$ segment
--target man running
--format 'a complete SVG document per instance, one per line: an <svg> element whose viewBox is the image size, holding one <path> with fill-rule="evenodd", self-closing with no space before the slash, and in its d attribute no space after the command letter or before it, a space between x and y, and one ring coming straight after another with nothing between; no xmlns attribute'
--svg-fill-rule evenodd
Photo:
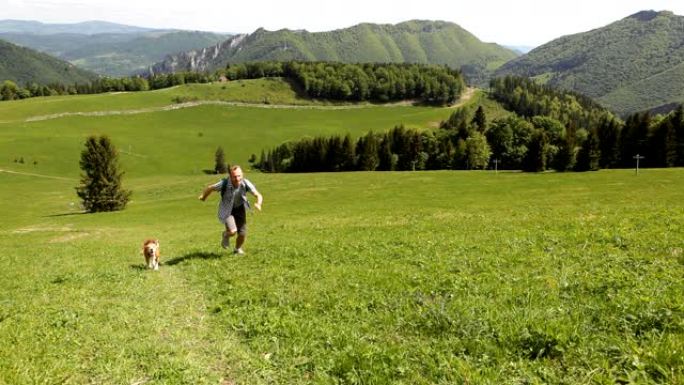
<svg viewBox="0 0 684 385"><path fill-rule="evenodd" d="M260 211L263 203L263 198L254 185L248 180L243 178L243 173L240 166L236 165L230 168L229 173L229 179L225 178L216 183L207 186L199 197L199 200L204 201L214 191L221 192L221 198L218 210L218 219L225 226L225 230L222 234L221 246L226 250L230 245L230 238L236 234L237 236L233 253L241 255L244 254L242 247L245 241L247 231L246 220L246 207L250 207L246 195L247 191L256 197L257 201L254 205L256 209Z"/></svg>

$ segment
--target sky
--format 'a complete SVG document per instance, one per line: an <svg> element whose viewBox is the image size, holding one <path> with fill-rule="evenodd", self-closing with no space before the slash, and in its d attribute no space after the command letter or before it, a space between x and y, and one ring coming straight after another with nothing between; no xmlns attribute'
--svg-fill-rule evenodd
<svg viewBox="0 0 684 385"><path fill-rule="evenodd" d="M484 42L493 42L510 46L538 46L561 36L596 29L643 10L668 10L684 16L684 1L680 0L426 0L263 0L255 1L231 0L0 0L0 19L34 20L46 23L72 23L93 20L100 20L142 27L182 29L234 33L250 33L261 27L268 30L289 29L305 29L311 32L327 31L349 27L363 22L394 24L412 19L441 20L456 23Z"/></svg>

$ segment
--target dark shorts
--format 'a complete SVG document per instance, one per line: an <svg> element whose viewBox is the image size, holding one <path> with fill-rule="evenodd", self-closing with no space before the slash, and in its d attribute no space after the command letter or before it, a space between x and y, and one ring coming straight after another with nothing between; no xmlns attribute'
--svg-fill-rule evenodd
<svg viewBox="0 0 684 385"><path fill-rule="evenodd" d="M238 235L246 235L247 231L246 214L245 205L233 209L230 216L226 220L226 226L229 230L233 231L237 231Z"/></svg>

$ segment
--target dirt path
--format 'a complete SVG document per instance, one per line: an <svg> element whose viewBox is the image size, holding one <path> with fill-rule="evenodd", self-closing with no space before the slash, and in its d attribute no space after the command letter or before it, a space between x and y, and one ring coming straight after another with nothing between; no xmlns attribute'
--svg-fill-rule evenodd
<svg viewBox="0 0 684 385"><path fill-rule="evenodd" d="M24 120L28 122L41 121L60 118L70 116L95 116L128 115L164 111L168 111L205 105L216 105L246 107L273 109L301 109L324 110L343 110L380 107L390 108L408 106L413 104L409 101L400 102L376 105L377 104L351 105L290 105L251 103L219 101L197 101L175 104L166 106L127 110L91 111L93 112L68 112L30 117ZM455 108L462 105L472 98L476 88L467 88L464 94L459 98L458 102L450 106L450 108Z"/></svg>
<svg viewBox="0 0 684 385"><path fill-rule="evenodd" d="M73 181L77 179L72 178L53 176L48 175L31 173L12 171L8 170L0 169L0 173L5 173L21 175L29 176L33 176L37 177L54 179L65 180Z"/></svg>
<svg viewBox="0 0 684 385"><path fill-rule="evenodd" d="M471 99L475 93L476 88L472 87L468 87L464 93L459 99L457 102L450 106L450 108L457 108L463 105Z"/></svg>
<svg viewBox="0 0 684 385"><path fill-rule="evenodd" d="M89 112L68 112L46 115L36 116L25 119L26 122L30 122L47 120L70 116L98 116L121 115L131 115L145 113L164 111L168 111L205 105L217 105L276 109L301 109L334 110L355 109L375 107L377 105L359 105L337 106L303 105L285 105L269 104L249 103L218 101L195 101L159 107L153 107L140 109L126 110L95 111ZM396 106L386 106L390 108Z"/></svg>

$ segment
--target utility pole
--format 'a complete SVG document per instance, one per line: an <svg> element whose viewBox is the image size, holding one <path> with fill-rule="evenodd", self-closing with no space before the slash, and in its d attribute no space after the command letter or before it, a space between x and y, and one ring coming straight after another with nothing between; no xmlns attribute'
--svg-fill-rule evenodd
<svg viewBox="0 0 684 385"><path fill-rule="evenodd" d="M500 162L500 160L498 159L493 159L492 161L495 165L495 174L498 174L498 165Z"/></svg>
<svg viewBox="0 0 684 385"><path fill-rule="evenodd" d="M636 166L635 175L638 175L639 169L639 163L640 159L644 159L645 157L638 154L632 157L635 159L636 159Z"/></svg>

